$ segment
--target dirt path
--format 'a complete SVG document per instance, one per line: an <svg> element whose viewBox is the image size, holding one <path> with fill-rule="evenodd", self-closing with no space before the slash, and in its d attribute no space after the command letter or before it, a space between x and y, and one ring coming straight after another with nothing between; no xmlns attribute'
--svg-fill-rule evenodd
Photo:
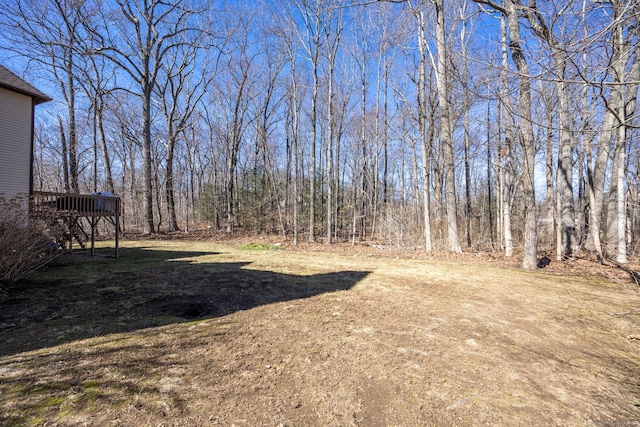
<svg viewBox="0 0 640 427"><path fill-rule="evenodd" d="M14 289L0 305L0 380L0 425L266 425L373 426L396 425L570 425L634 426L640 419L640 340L640 299L631 285L495 267L482 263L447 262L308 251L244 251L210 243L160 242L130 242L122 257L129 261L65 267L46 272ZM84 272L85 279L64 280L65 269Z"/></svg>

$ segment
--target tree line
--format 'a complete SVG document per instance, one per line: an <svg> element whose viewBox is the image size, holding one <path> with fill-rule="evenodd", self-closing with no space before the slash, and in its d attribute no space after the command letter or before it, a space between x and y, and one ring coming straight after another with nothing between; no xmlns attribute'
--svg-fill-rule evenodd
<svg viewBox="0 0 640 427"><path fill-rule="evenodd" d="M34 183L36 189L74 192L107 191L123 197L125 229L152 233L210 227L230 232L278 233L294 241L376 241L426 250L500 250L510 257L521 248L524 268L535 268L539 247L554 248L559 260L585 250L623 263L638 250L639 225L640 156L638 152L638 111L640 0L577 1L493 0L308 0L208 2L196 0L13 0L0 9L0 58L21 66L57 100L42 108L36 128Z"/></svg>

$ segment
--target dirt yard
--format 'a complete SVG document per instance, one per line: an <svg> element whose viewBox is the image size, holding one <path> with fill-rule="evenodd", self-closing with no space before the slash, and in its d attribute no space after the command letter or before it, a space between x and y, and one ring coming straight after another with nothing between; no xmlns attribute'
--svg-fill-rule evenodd
<svg viewBox="0 0 640 427"><path fill-rule="evenodd" d="M640 426L640 297L635 284L603 266L601 277L615 276L616 281L557 272L572 271L572 265L527 272L485 259L438 260L414 253L397 254L369 248L336 247L331 250L311 247L293 249L285 245L264 250L242 250L238 244L160 240L126 242L119 260L107 258L52 267L10 287L0 299L0 425L199 426L370 426L483 425Z"/></svg>

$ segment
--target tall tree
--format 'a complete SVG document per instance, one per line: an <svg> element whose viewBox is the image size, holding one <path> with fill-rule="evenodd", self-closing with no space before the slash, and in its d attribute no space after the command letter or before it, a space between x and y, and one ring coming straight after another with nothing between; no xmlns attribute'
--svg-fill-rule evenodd
<svg viewBox="0 0 640 427"><path fill-rule="evenodd" d="M596 250L601 257L605 254L600 241L601 222L605 199L605 189L608 173L612 174L609 189L609 202L607 208L607 222L606 233L610 249L616 250L618 262L626 262L626 225L624 157L626 153L629 135L627 118L631 118L635 109L640 69L637 46L638 34L638 2L622 2L617 0L603 3L596 7L596 12L612 11L610 21L604 31L598 28L598 34L607 34L602 43L605 51L610 52L602 69L602 81L596 84L595 90L605 107L598 142L597 157L587 165L587 191L589 195L590 207L587 248ZM588 33L587 12L583 6L585 33ZM584 71L582 76L586 83L592 84L592 80ZM607 169L613 156L612 171ZM591 158L591 150L587 154Z"/></svg>
<svg viewBox="0 0 640 427"><path fill-rule="evenodd" d="M533 31L547 45L551 52L552 64L552 73L559 102L559 109L558 120L560 141L556 173L559 211L559 235L561 239L558 243L558 258L571 257L577 246L576 223L573 189L573 149L575 142L572 135L569 102L569 93L566 72L569 56L568 47L558 39L554 32L554 23L565 13L572 3L568 3L560 10L555 12L550 18L546 18L540 11L535 0L531 0L526 7L522 8Z"/></svg>
<svg viewBox="0 0 640 427"><path fill-rule="evenodd" d="M326 238L325 243L329 246L332 242L333 226L335 210L334 203L335 180L334 149L335 129L334 114L334 84L336 69L336 65L343 31L346 25L343 14L343 9L338 7L328 12L326 18L329 22L324 27L324 38L326 46L327 64L327 77L326 114L327 154L326 158L327 164L327 209Z"/></svg>
<svg viewBox="0 0 640 427"><path fill-rule="evenodd" d="M225 178L225 192L227 224L226 223L227 232L232 232L240 218L236 215L237 195L237 177L241 146L248 128L255 120L257 116L249 111L257 70L257 60L258 52L253 51L250 39L250 34L244 29L252 25L252 16L245 15L232 23L228 31L231 33L230 52L227 56L226 78L216 85L221 103L220 109L225 113L222 139L224 143L226 157Z"/></svg>
<svg viewBox="0 0 640 427"><path fill-rule="evenodd" d="M629 134L629 113L634 110L638 91L638 79L640 79L640 59L638 55L638 46L640 30L638 31L640 7L637 1L630 5L627 1L617 0L612 0L611 5L613 9L612 36L612 44L615 60L612 64L612 68L620 83L622 83L612 90L618 92L616 105L608 107L613 109L616 118L617 130L615 134L614 155L612 178L614 182L616 204L615 209L616 235L616 257L618 263L628 263L626 242L627 236L626 183L626 157ZM634 58L629 72L627 72L629 58ZM614 198L612 193L609 198Z"/></svg>
<svg viewBox="0 0 640 427"><path fill-rule="evenodd" d="M443 156L445 172L445 187L448 245L450 252L461 252L458 230L457 213L457 202L455 182L455 167L453 151L453 138L451 109L449 95L449 73L446 36L445 15L444 0L435 0L436 16L437 72L436 76L439 108L440 114L441 138L443 149Z"/></svg>
<svg viewBox="0 0 640 427"><path fill-rule="evenodd" d="M316 241L315 232L316 202L317 158L318 103L318 96L320 85L319 75L321 64L321 50L325 42L324 36L324 28L326 21L323 2L319 0L294 0L295 6L300 16L302 24L299 35L306 57L312 68L312 84L310 122L311 134L311 146L310 150L311 160L309 203L309 234L308 239L311 243Z"/></svg>
<svg viewBox="0 0 640 427"><path fill-rule="evenodd" d="M423 214L424 228L425 250L429 252L432 248L430 198L430 184L431 180L430 173L431 146L434 124L432 119L429 127L427 124L428 109L427 84L428 51L426 38L428 25L424 10L420 6L409 1L409 8L416 21L418 50L418 67L416 81L417 119L422 159L423 201Z"/></svg>
<svg viewBox="0 0 640 427"><path fill-rule="evenodd" d="M471 234L472 202L471 197L471 176L470 153L471 146L470 135L470 111L471 107L469 98L470 90L468 89L469 81L468 72L467 33L467 27L469 20L467 9L468 5L466 0L463 0L459 12L459 16L462 23L462 27L460 31L460 42L462 58L463 63L462 68L463 101L464 115L463 123L464 129L464 161L465 183L465 207L464 212L466 224L466 239L467 247L471 248L472 243ZM487 168L488 176L487 183L489 190L489 203L491 202L490 172L490 168ZM489 214L491 216L491 208L489 204ZM492 228L490 223L489 229Z"/></svg>
<svg viewBox="0 0 640 427"><path fill-rule="evenodd" d="M165 164L165 188L168 218L168 231L175 231L179 230L176 212L175 193L174 160L176 148L179 138L184 137L188 126L192 119L196 114L209 82L215 74L203 63L199 55L201 47L195 40L191 43L185 43L166 55L158 77L157 95L160 100L165 129L166 147L167 152Z"/></svg>
<svg viewBox="0 0 640 427"><path fill-rule="evenodd" d="M498 150L501 173L500 175L501 187L500 195L502 208L500 213L501 223L502 224L501 231L504 241L504 248L506 257L511 257L514 251L513 244L511 215L512 209L513 179L512 141L513 137L510 115L513 110L511 100L511 96L509 88L509 77L507 31L507 23L505 15L501 13L500 20L501 60L501 71L500 110L501 116L499 121L504 133L504 147L499 140L499 146L503 146Z"/></svg>
<svg viewBox="0 0 640 427"><path fill-rule="evenodd" d="M519 90L519 115L521 119L521 133L519 137L523 151L523 169L522 180L524 216L523 269L534 269L537 265L537 226L535 188L534 180L535 162L535 154L536 150L533 131L531 107L531 91L529 65L526 58L520 33L519 17L524 6L517 0L504 0L504 6L488 0L473 0L477 3L484 4L501 13L505 17L509 31L509 47L511 51L511 56L518 72Z"/></svg>
<svg viewBox="0 0 640 427"><path fill-rule="evenodd" d="M166 57L182 46L191 44L194 36L202 31L201 23L193 22L200 11L193 7L190 1L178 0L135 0L131 1L115 0L111 8L106 5L102 10L102 22L94 23L91 29L98 45L94 53L103 55L115 64L134 83L130 85L123 82L122 88L139 96L142 109L142 155L144 222L144 234L154 233L153 192L152 129L152 98L160 70Z"/></svg>
<svg viewBox="0 0 640 427"><path fill-rule="evenodd" d="M286 110L285 117L287 117L286 136L287 143L291 145L292 158L290 163L293 187L292 193L292 216L293 242L296 246L299 242L300 201L301 197L300 173L301 155L300 151L301 107L303 92L300 81L301 77L298 71L298 51L300 47L300 39L294 17L279 9L277 12L272 10L274 21L282 25L274 26L272 30L277 34L283 46L284 54L289 70L289 77L286 86Z"/></svg>

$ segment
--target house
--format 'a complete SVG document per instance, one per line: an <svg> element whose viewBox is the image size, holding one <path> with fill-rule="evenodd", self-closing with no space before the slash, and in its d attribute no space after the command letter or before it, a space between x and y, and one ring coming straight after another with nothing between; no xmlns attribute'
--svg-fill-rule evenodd
<svg viewBox="0 0 640 427"><path fill-rule="evenodd" d="M32 194L33 186L33 160L34 116L35 106L52 99L1 65L0 66L0 197L7 199L12 199L19 195L27 196Z"/></svg>
<svg viewBox="0 0 640 427"><path fill-rule="evenodd" d="M33 191L34 125L35 105L50 101L49 97L0 64L0 197L10 200L20 196L19 202L24 202L25 218L29 216L46 222L50 231L63 249L71 251L75 239L84 250L86 241L91 241L91 254L94 254L96 227L102 219L115 226L116 259L118 257L119 235L119 223L122 210L121 199L110 194L98 193L90 195Z"/></svg>

